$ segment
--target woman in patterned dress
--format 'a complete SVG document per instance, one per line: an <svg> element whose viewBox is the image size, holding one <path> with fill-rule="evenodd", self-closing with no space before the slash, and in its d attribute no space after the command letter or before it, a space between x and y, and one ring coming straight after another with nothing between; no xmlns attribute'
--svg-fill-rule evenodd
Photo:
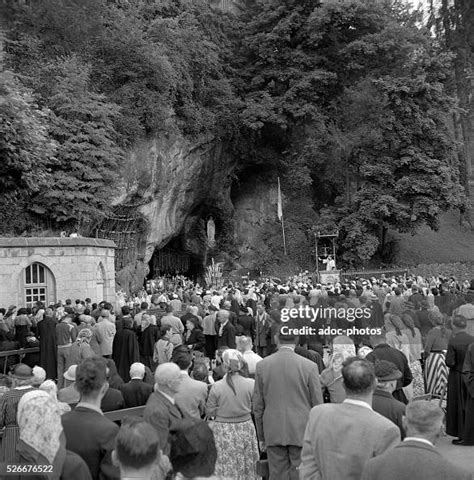
<svg viewBox="0 0 474 480"><path fill-rule="evenodd" d="M0 401L0 428L5 427L4 433L1 444L0 453L0 462L6 462L14 457L16 452L19 435L19 429L17 421L17 414L18 404L23 395L35 389L32 385L33 377L33 373L31 368L24 364L18 364L13 367L11 375L12 383L12 389L4 394Z"/></svg>
<svg viewBox="0 0 474 480"><path fill-rule="evenodd" d="M254 380L241 375L245 363L242 354L234 349L226 349L222 356L224 368L226 372L223 379L218 381L211 387L206 406L206 416L215 420L209 424L214 433L217 452L217 459L215 471L215 475L235 480L257 480L256 463L259 458L256 433L251 417Z"/></svg>
<svg viewBox="0 0 474 480"><path fill-rule="evenodd" d="M432 317L433 327L428 333L426 340L424 351L425 359L425 368L426 392L443 398L446 388L449 370L445 362L448 343L452 333L445 325L444 318L440 314Z"/></svg>
<svg viewBox="0 0 474 480"><path fill-rule="evenodd" d="M410 351L409 364L413 377L413 393L414 397L425 395L425 388L423 374L421 366L421 361L423 349L421 333L419 329L415 327L413 319L409 314L404 313L401 318L402 321L405 326L405 332L408 338Z"/></svg>

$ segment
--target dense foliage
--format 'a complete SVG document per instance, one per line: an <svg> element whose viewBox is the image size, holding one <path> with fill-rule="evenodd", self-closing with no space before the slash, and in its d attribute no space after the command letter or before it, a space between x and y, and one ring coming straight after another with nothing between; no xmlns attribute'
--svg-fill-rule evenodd
<svg viewBox="0 0 474 480"><path fill-rule="evenodd" d="M188 136L210 134L228 144L237 160L236 174L244 179L254 165L272 181L279 175L282 179L291 259L303 268L311 263L312 229L340 229L342 258L349 264L365 262L384 250L389 230L412 232L425 223L436 229L440 211L466 203L460 180L460 163L448 125L456 102L445 89L451 80L452 55L420 23L420 17L395 0L352 0L319 2L314 0L258 0L246 2L244 14L238 18L212 9L195 0L179 0L112 2L92 0L38 0L11 12L6 44L6 67L18 76L2 74L0 114L7 121L0 126L1 184L7 187L10 200L21 194L21 223L8 223L16 233L25 230L25 223L84 228L106 212L113 194L115 176L129 146L146 136L178 133ZM262 228L261 236L268 248L261 255L262 267L282 258L278 223ZM4 224L11 210L1 203L0 214Z"/></svg>

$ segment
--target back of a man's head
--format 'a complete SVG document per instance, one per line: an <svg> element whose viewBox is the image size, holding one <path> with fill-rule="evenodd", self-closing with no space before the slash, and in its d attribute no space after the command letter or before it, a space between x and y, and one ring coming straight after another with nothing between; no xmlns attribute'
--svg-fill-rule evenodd
<svg viewBox="0 0 474 480"><path fill-rule="evenodd" d="M143 312L143 310L147 310L148 308L148 303L146 302L142 302L140 306L140 308Z"/></svg>
<svg viewBox="0 0 474 480"><path fill-rule="evenodd" d="M430 401L417 400L419 401L412 401L407 405L404 422L407 433L407 436L423 437L431 440L432 441L440 434L443 425L444 413L437 403Z"/></svg>
<svg viewBox="0 0 474 480"><path fill-rule="evenodd" d="M171 391L176 389L178 385L169 385L174 381L181 377L181 371L178 365L174 363L169 362L158 365L155 372L155 383L159 390L167 391Z"/></svg>
<svg viewBox="0 0 474 480"><path fill-rule="evenodd" d="M145 374L145 366L144 364L139 362L134 362L130 367L130 378L133 379L143 379Z"/></svg>
<svg viewBox="0 0 474 480"><path fill-rule="evenodd" d="M343 363L342 373L343 381L347 396L365 396L371 394L375 387L376 381L373 364L367 360L356 357L350 357Z"/></svg>
<svg viewBox="0 0 474 480"><path fill-rule="evenodd" d="M84 359L78 366L76 372L76 382L75 384L76 388L81 395L81 397L94 398L98 397L107 380L107 365L104 358L98 356L95 356Z"/></svg>
<svg viewBox="0 0 474 480"><path fill-rule="evenodd" d="M192 356L190 352L184 350L180 350L176 349L178 350L174 350L171 359L171 361L177 365L180 369L181 370L185 370L189 369L192 363Z"/></svg>
<svg viewBox="0 0 474 480"><path fill-rule="evenodd" d="M115 456L122 471L126 471L130 476L130 471L143 470L152 466L158 459L160 452L160 447L159 438L155 428L140 418L134 417L124 419L116 439ZM135 478L143 478L138 476Z"/></svg>
<svg viewBox="0 0 474 480"><path fill-rule="evenodd" d="M252 339L249 337L243 335L241 336L236 337L236 342L237 350L238 350L242 353L243 353L252 349Z"/></svg>

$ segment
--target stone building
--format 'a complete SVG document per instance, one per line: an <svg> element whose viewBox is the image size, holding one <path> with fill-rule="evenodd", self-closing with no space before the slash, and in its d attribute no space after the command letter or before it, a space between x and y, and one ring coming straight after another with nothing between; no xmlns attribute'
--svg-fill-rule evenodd
<svg viewBox="0 0 474 480"><path fill-rule="evenodd" d="M94 303L103 300L115 302L115 269L114 265L115 243L109 240L90 238L39 238L15 237L11 238L0 238L0 306L5 308L13 304L17 306L32 306L37 300L49 304L70 298L74 304L75 299L91 298Z"/></svg>

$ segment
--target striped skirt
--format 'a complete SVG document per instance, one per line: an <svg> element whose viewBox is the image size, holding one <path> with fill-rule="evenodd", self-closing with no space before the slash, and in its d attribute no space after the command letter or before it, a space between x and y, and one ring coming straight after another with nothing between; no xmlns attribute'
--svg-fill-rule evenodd
<svg viewBox="0 0 474 480"><path fill-rule="evenodd" d="M217 458L215 470L215 476L235 480L257 480L256 469L256 463L259 457L256 433L252 419L244 422L236 423L210 422L209 426L213 430L217 452Z"/></svg>
<svg viewBox="0 0 474 480"><path fill-rule="evenodd" d="M441 352L432 353L427 357L425 364L425 372L426 388L427 392L441 397L444 393L446 388L448 375L448 368L445 362L445 354Z"/></svg>

